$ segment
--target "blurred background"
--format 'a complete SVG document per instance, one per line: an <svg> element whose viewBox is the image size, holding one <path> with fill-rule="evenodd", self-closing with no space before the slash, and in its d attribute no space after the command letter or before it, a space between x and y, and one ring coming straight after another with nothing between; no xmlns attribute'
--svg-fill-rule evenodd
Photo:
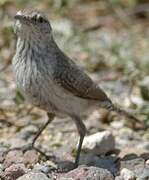
<svg viewBox="0 0 149 180"><path fill-rule="evenodd" d="M19 9L30 8L41 10L46 13L51 23L55 39L61 49L89 74L93 80L97 82L105 91L114 102L125 109L130 110L133 114L147 125L149 124L149 27L149 0L57 0L15 0L0 0L0 138L0 145L7 146L14 144L19 144L24 140L28 140L46 120L46 116L44 112L26 103L16 87L12 70L11 62L15 51L16 36L13 32L13 25L14 21L13 17ZM89 132L89 134L104 129L111 129L114 133L116 137L123 136L127 134L126 141L133 138L143 139L144 143L148 141L149 137L148 131L137 131L137 129L133 129L133 125L132 121L103 110L94 113L88 117L84 117ZM54 124L50 125L48 130L46 130L40 140L41 141L54 149L56 149L72 139L76 136L76 129L69 118L62 120L57 118ZM123 141L121 148L125 145ZM66 126L67 119L69 123Z"/></svg>

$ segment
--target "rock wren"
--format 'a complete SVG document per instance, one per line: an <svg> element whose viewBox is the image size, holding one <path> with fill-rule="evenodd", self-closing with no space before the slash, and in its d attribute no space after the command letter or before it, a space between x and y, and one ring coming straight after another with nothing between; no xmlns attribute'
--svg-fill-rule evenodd
<svg viewBox="0 0 149 180"><path fill-rule="evenodd" d="M119 109L114 106L111 101L99 86L91 80L91 78L86 74L68 57L61 51L54 40L50 23L46 17L42 13L37 11L32 11L24 10L18 12L15 16L15 24L14 29L17 36L17 42L16 51L15 55L13 59L13 66L16 78L17 85L22 93L29 102L38 107L46 111L48 115L48 120L46 124L42 127L33 140L32 147L39 136L46 127L53 119L55 115L66 115L71 117L74 121L76 125L80 138L78 146L77 153L75 161L75 167L78 166L82 143L86 132L86 128L81 119L80 120L81 115L87 112L87 111L91 111L97 108L103 108L125 114L131 118L135 118Z"/></svg>

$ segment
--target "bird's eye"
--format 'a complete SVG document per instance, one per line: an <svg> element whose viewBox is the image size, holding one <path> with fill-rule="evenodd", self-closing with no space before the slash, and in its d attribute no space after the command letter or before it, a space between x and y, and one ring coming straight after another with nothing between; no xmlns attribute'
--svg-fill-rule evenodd
<svg viewBox="0 0 149 180"><path fill-rule="evenodd" d="M38 20L37 19L37 15L34 15L34 16L30 18L34 21Z"/></svg>
<svg viewBox="0 0 149 180"><path fill-rule="evenodd" d="M43 23L44 22L48 22L45 18L38 14L36 14L30 18L35 22Z"/></svg>
<svg viewBox="0 0 149 180"><path fill-rule="evenodd" d="M45 21L40 15L38 18L38 20L41 24L42 23Z"/></svg>

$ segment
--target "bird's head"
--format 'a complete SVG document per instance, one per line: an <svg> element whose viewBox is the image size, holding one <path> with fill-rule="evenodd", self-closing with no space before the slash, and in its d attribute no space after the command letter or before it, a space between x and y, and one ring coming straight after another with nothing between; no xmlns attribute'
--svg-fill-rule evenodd
<svg viewBox="0 0 149 180"><path fill-rule="evenodd" d="M42 36L45 36L51 34L52 29L50 24L48 20L44 14L40 12L36 11L24 10L22 11L18 11L16 15L15 16L15 23L14 28L15 32L17 35L18 36L26 38L27 37L33 36L37 37L42 38Z"/></svg>

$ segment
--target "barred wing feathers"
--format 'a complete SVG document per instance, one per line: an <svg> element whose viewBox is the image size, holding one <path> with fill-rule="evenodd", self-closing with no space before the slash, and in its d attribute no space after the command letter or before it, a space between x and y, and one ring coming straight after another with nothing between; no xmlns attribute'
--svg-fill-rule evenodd
<svg viewBox="0 0 149 180"><path fill-rule="evenodd" d="M108 100L108 98L105 93L101 90L97 84L93 82L89 76L85 73L70 59L61 52L61 55L59 52L56 56L56 59L55 68L53 76L56 83L58 84L64 89L68 91L74 95L79 97L82 98L95 100L104 101Z"/></svg>

